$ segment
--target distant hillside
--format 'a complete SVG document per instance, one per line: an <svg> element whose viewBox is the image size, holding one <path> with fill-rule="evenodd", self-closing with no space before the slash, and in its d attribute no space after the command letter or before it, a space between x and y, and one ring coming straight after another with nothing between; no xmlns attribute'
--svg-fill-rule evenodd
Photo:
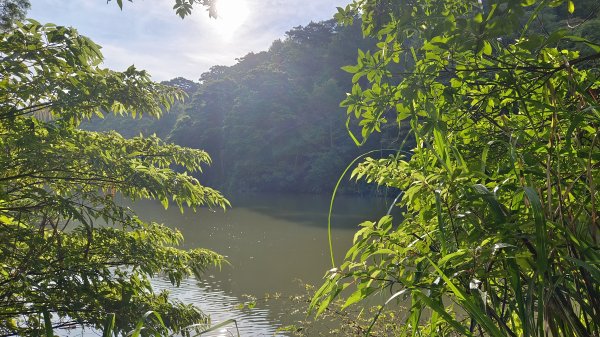
<svg viewBox="0 0 600 337"><path fill-rule="evenodd" d="M388 130L361 147L355 146L345 127L347 116L345 110L339 107L339 103L351 89L351 77L340 67L356 63L356 49L369 50L374 42L363 39L359 23L344 28L330 20L297 27L287 32L285 39L274 41L268 51L246 54L234 66L215 66L201 76L199 84L179 77L167 83L184 88L190 96L185 103L177 105L159 121L151 119L125 120L115 117L91 121L85 128L96 130L115 130L128 137L141 133L155 133L164 139L185 146L206 149L214 162L202 175L205 183L225 191L261 191L330 193L343 169L357 156L372 149L397 148L404 137L398 130ZM346 192L359 188L348 183Z"/></svg>

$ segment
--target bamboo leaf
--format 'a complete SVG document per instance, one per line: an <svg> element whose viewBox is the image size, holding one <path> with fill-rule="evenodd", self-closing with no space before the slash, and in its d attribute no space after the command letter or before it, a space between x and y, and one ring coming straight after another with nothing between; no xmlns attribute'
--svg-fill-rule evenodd
<svg viewBox="0 0 600 337"><path fill-rule="evenodd" d="M53 328L51 319L51 315L49 311L48 310L44 310L43 312L44 326L45 336L48 337L54 337Z"/></svg>
<svg viewBox="0 0 600 337"><path fill-rule="evenodd" d="M487 315L484 309L480 306L472 298L456 287L450 279L442 271L434 262L428 259L429 262L442 278L455 296L457 300L465 309L470 314L475 318L478 323L485 327L485 329L492 337L503 337L504 335Z"/></svg>
<svg viewBox="0 0 600 337"><path fill-rule="evenodd" d="M102 331L102 337L110 337L115 334L114 333L115 323L115 319L116 317L114 313L109 313L111 314L108 314L105 320Z"/></svg>

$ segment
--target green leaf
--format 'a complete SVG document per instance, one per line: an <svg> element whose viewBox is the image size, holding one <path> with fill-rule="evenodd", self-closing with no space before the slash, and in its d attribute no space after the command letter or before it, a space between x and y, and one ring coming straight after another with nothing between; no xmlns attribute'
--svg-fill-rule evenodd
<svg viewBox="0 0 600 337"><path fill-rule="evenodd" d="M160 326L161 327L166 330L167 329L164 323L160 314L154 311L147 311L140 319L137 323L135 328L133 332L131 333L131 337L140 337L141 335L142 330L144 329L144 325L146 321L150 315L153 315L155 319L159 322Z"/></svg>
<svg viewBox="0 0 600 337"><path fill-rule="evenodd" d="M378 290L378 288L359 285L359 288L350 295L342 306L342 309L344 309L367 298L367 297L373 293Z"/></svg>
<svg viewBox="0 0 600 337"><path fill-rule="evenodd" d="M116 315L113 313L111 313L106 316L102 331L102 337L111 337L114 333Z"/></svg>
<svg viewBox="0 0 600 337"><path fill-rule="evenodd" d="M360 68L358 66L354 65L354 66L349 65L347 66L343 66L341 69L349 73L356 73Z"/></svg>
<svg viewBox="0 0 600 337"><path fill-rule="evenodd" d="M509 220L503 206L499 203L495 195L490 192L484 185L476 184L472 186L473 190L487 202L491 209L494 216L494 220L496 224L500 224L505 223Z"/></svg>
<svg viewBox="0 0 600 337"><path fill-rule="evenodd" d="M489 41L485 40L483 42L483 46L482 51L484 55L492 55L492 47Z"/></svg>
<svg viewBox="0 0 600 337"><path fill-rule="evenodd" d="M569 0L568 3L568 12L571 14L573 14L575 10L575 6L573 1L571 0Z"/></svg>
<svg viewBox="0 0 600 337"><path fill-rule="evenodd" d="M544 321L543 308L545 304L544 297L544 290L545 276L548 269L547 242L547 227L542 204L536 190L530 187L524 187L524 191L529 201L530 207L533 214L535 226L536 248L536 272L538 285L537 288L537 296L538 298L537 309L539 313L537 319L537 324L539 331L542 331L543 321Z"/></svg>
<svg viewBox="0 0 600 337"><path fill-rule="evenodd" d="M421 301L427 304L427 306L434 310L438 314L449 324L457 331L463 336L473 336L473 334L465 327L448 313L446 309L438 302L427 296L419 291L420 292L415 292L415 296Z"/></svg>
<svg viewBox="0 0 600 337"><path fill-rule="evenodd" d="M542 278L547 269L548 260L547 253L547 227L542 204L536 190L531 187L524 187L524 191L527 197L534 218L535 226L537 257L537 266L539 269L539 274Z"/></svg>
<svg viewBox="0 0 600 337"><path fill-rule="evenodd" d="M44 310L43 313L44 325L44 329L46 337L54 337L53 328L51 319L51 315L49 311L48 310Z"/></svg>
<svg viewBox="0 0 600 337"><path fill-rule="evenodd" d="M473 300L473 297L469 296L453 284L450 278L447 277L437 265L428 259L432 267L437 271L451 291L455 295L457 300L467 311L470 314L476 319L477 323L481 324L490 335L494 337L504 337L504 335L487 315L485 311L477 302Z"/></svg>
<svg viewBox="0 0 600 337"><path fill-rule="evenodd" d="M462 249L455 252L448 254L444 255L438 262L439 265L442 266L446 264L449 261L455 258L460 257L469 253L469 251L467 250Z"/></svg>
<svg viewBox="0 0 600 337"><path fill-rule="evenodd" d="M444 221L443 220L443 216L441 202L441 194L439 190L434 191L434 195L435 193L436 212L438 225L439 239L440 244L442 248L442 254L446 254L448 252L446 244L448 241L446 234Z"/></svg>

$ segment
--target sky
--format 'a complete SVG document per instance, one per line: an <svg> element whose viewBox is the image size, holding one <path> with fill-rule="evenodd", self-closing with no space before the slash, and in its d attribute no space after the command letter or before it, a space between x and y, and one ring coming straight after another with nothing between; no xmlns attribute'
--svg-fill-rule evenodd
<svg viewBox="0 0 600 337"><path fill-rule="evenodd" d="M132 65L148 71L157 82L181 76L195 81L213 65L234 65L236 59L249 53L267 50L275 39L284 38L285 32L296 26L306 25L310 22L331 19L337 8L345 6L351 0L220 0L221 18L217 19L210 18L204 7L197 5L191 15L182 20L172 8L176 0L145 0L123 1L123 10L119 9L115 0L108 3L104 0L31 0L31 8L27 16L41 22L74 27L83 35L88 37L101 46L104 57L104 66L111 69L121 71Z"/></svg>

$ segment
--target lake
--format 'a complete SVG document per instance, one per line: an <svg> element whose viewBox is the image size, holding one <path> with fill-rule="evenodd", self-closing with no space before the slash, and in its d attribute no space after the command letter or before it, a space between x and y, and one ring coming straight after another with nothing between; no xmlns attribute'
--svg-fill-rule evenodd
<svg viewBox="0 0 600 337"><path fill-rule="evenodd" d="M200 209L195 213L190 210L181 214L176 206L165 211L159 203L147 201L136 202L132 208L144 219L164 223L181 231L185 238L184 248L206 247L226 256L231 265L225 265L219 270L215 268L208 270L202 280L188 279L178 288L172 287L168 281L158 279L153 283L156 289L168 289L173 296L187 303L193 303L210 315L214 325L229 319L236 319L241 336L286 336L285 332L277 332L277 328L303 318L305 303L298 303L300 315L290 315L290 301L262 300L269 294L280 293L282 298L303 292L299 281L319 285L325 272L332 268L327 237L327 219L330 196L267 194L253 194L229 198L233 206L225 212L220 210ZM333 246L336 262L341 261L350 245L358 224L364 221L377 219L386 213L390 202L383 199L340 196L335 199L332 221ZM236 336L235 327L231 325L205 336ZM240 309L239 305L247 301L246 295L254 296L257 300L254 309Z"/></svg>

